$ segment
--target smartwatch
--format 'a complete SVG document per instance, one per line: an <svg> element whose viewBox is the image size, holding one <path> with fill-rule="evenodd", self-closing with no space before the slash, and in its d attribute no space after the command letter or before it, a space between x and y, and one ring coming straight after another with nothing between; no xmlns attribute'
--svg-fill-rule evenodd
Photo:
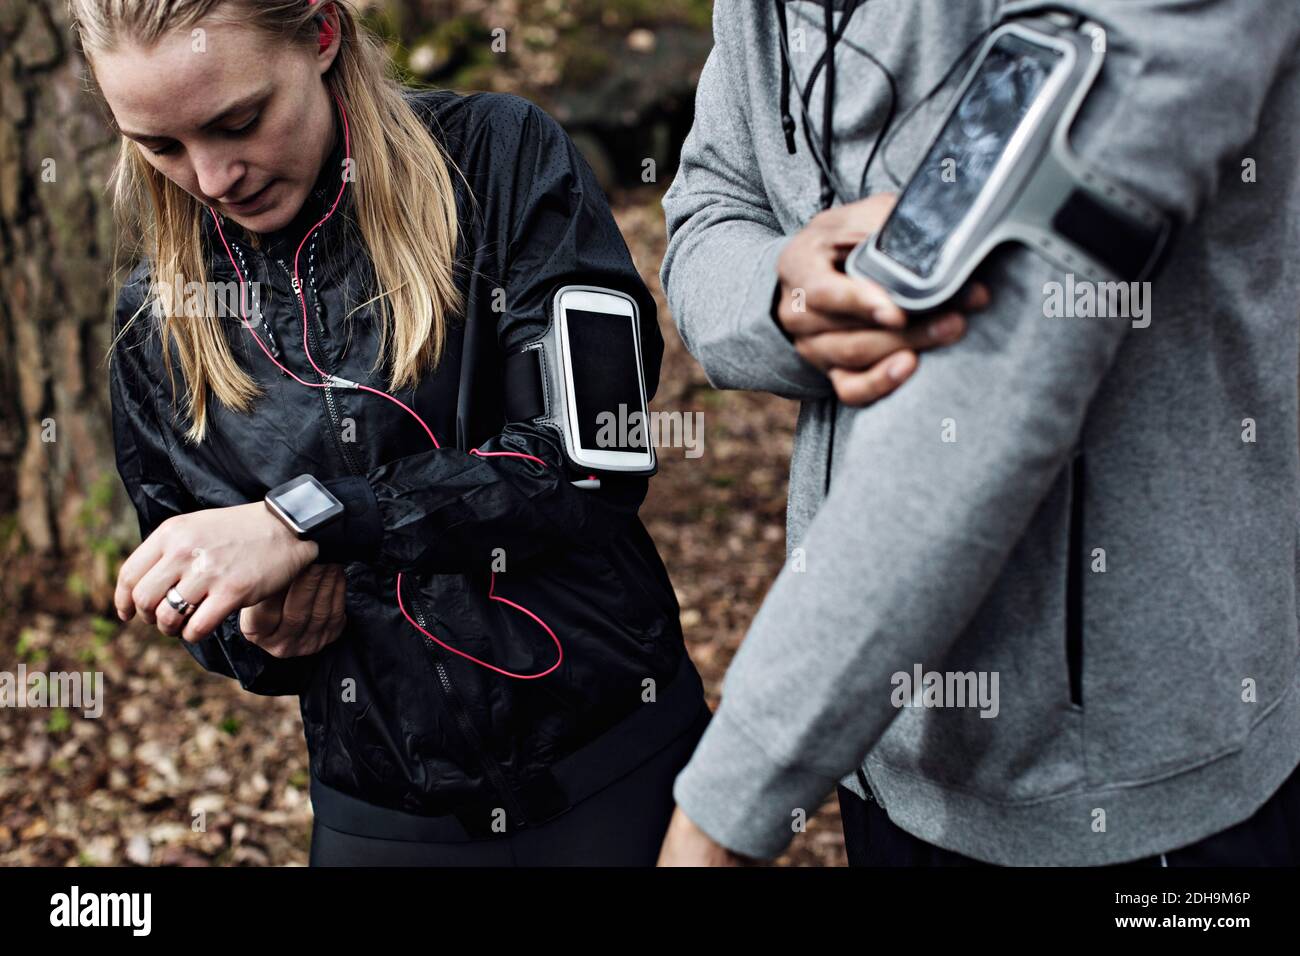
<svg viewBox="0 0 1300 956"><path fill-rule="evenodd" d="M311 474L303 474L281 484L267 492L264 499L268 509L290 528L300 538L306 537L308 533L334 520L344 512L344 504Z"/></svg>

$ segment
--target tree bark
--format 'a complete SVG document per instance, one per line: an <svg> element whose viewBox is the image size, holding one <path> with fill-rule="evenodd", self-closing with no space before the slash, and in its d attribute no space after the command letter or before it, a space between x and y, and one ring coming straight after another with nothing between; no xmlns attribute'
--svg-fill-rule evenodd
<svg viewBox="0 0 1300 956"><path fill-rule="evenodd" d="M5 587L4 600L10 609L39 600L47 608L52 596L66 596L73 606L104 605L122 543L129 539L131 525L113 462L105 365L113 291L113 229L106 183L117 143L89 89L85 65L77 52L63 0L21 0L0 5L0 523L0 556L6 577L23 583Z"/></svg>

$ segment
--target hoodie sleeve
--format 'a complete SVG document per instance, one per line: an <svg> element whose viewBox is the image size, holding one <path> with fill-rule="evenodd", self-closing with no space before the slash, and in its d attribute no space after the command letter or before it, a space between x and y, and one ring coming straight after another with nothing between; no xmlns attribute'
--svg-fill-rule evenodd
<svg viewBox="0 0 1300 956"><path fill-rule="evenodd" d="M144 336L134 333L152 320L147 313L136 318L136 324L116 344L110 362L109 374L113 440L118 471L137 516L142 541L167 519L202 507L184 486L176 472L157 415L159 384L151 381L141 357ZM216 631L197 642L181 642L205 670L238 680L244 689L263 695L290 695L299 693L301 683L312 664L312 657L276 658L247 640L239 629L238 610L225 619ZM138 312L147 290L147 274L142 264L122 288L115 307L113 330L114 341L125 324Z"/></svg>
<svg viewBox="0 0 1300 956"><path fill-rule="evenodd" d="M1070 459L1086 414L1126 334L1159 335L1158 327L1130 332L1127 319L1044 319L1043 286L1062 275L1023 249L1014 248L995 261L988 277L994 300L963 341L928 358L905 390L850 417L835 483L805 535L806 570L782 569L726 676L722 705L673 791L684 812L715 840L739 853L775 857L790 841L792 809L814 810L836 782L859 765L897 714L890 701L891 674L942 658L977 610L1046 493ZM1233 0L1052 0L1104 25L1109 37L1106 63L1071 137L1083 159L1188 224L1213 200L1223 170L1239 169L1277 75L1296 66L1300 5ZM948 418L959 428L957 442L939 441L939 427ZM1045 5L1021 3L1007 9L1020 15Z"/></svg>
<svg viewBox="0 0 1300 956"><path fill-rule="evenodd" d="M446 446L393 460L367 473L323 482L346 505L343 519L328 523L311 536L321 545L321 560L364 562L390 572L406 570L458 573L485 566L499 547L513 560L526 560L550 548L597 547L623 532L648 490L648 478L605 475L598 491L574 488L558 437L545 427L522 421L505 425L504 430L469 452ZM594 174L561 127L542 110L517 97L497 97L490 119L500 152L511 159L494 164L488 190L497 193L482 202L493 227L510 238L502 275L506 305L495 326L504 355L545 333L554 291L565 284L580 283L613 288L631 295L639 304L643 373L650 397L656 389L663 349L654 301L642 282ZM470 322L493 319L488 313L470 317Z"/></svg>
<svg viewBox="0 0 1300 956"><path fill-rule="evenodd" d="M770 206L758 172L759 165L748 120L751 110L739 20L757 15L745 4L719 0L714 7L714 47L701 73L696 98L696 119L683 147L678 173L663 200L669 239L660 276L680 336L715 388L765 391L793 399L816 400L833 394L828 377L801 356L775 318L773 307L778 290L776 263L788 239Z"/></svg>

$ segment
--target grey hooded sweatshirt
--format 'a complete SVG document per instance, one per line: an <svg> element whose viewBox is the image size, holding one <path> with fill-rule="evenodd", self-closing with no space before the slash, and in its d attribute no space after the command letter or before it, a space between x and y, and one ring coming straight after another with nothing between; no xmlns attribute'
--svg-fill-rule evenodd
<svg viewBox="0 0 1300 956"><path fill-rule="evenodd" d="M1179 220L1182 227L1151 290L1145 317L1087 317L1058 301L1068 277L1025 249L1004 248L983 273L995 299L957 344L923 355L918 370L894 395L861 410L837 404L827 378L800 357L771 316L780 250L819 210L819 172L803 135L798 93L824 47L821 3L787 3L797 153L788 153L781 125L779 24L772 2L717 0L713 39L679 173L664 199L670 240L661 275L680 335L716 387L769 391L801 402L789 484L788 557L725 678L721 707L673 792L686 815L725 847L764 859L778 854L839 780L862 795L858 768L893 822L929 843L995 864L1112 864L1169 851L1234 825L1256 811L1300 762L1297 571L1300 548L1300 320L1300 4L1292 0L1062 0L1053 4L988 0L871 0L857 10L836 50L833 163L838 179L863 195L899 187L919 158L960 76L908 119L862 177L864 164L888 112L889 84L869 52L897 78L899 114L925 97L973 41L1002 18L1065 8L1107 29L1106 64L1072 132L1076 152ZM809 99L814 137L820 142L823 78Z"/></svg>

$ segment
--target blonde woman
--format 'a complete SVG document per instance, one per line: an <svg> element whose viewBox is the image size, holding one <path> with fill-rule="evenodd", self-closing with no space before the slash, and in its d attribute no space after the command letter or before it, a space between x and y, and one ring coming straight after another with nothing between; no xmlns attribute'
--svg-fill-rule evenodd
<svg viewBox="0 0 1300 956"><path fill-rule="evenodd" d="M645 383L653 393L663 348L653 308L592 174L563 132L542 111L513 96L406 90L391 80L384 52L342 0L69 0L95 86L123 139L112 185L125 236L140 238L139 263L117 297L111 383L117 465L140 518L143 543L122 565L115 600L123 620L137 614L183 641L200 664L259 694L299 694L310 759L314 864L652 864L672 809L671 784L709 720L699 678L684 651L674 590L637 513L648 479L606 474L597 489L575 486L552 432L505 415L504 357L543 332L554 289L575 282L620 289L639 303ZM292 529L263 503L266 491L306 473L343 506L342 515L315 530ZM212 308L207 289L238 287L236 314Z"/></svg>

